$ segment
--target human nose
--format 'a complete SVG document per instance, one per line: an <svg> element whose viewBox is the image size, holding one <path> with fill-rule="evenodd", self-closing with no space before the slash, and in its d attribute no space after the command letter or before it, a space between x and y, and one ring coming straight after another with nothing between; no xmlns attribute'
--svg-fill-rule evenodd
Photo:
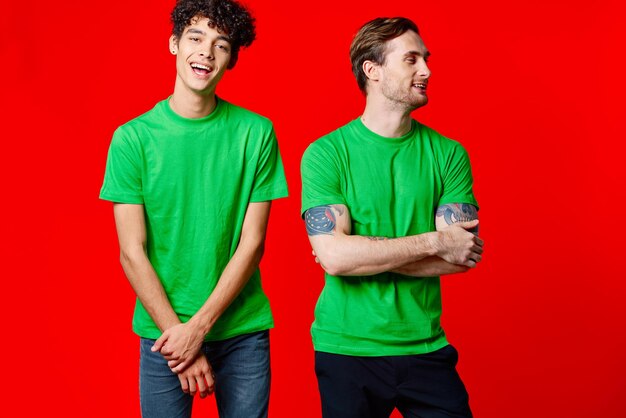
<svg viewBox="0 0 626 418"><path fill-rule="evenodd" d="M421 60L420 65L418 70L420 75L426 79L430 78L431 74L431 72L425 60Z"/></svg>
<svg viewBox="0 0 626 418"><path fill-rule="evenodd" d="M430 69L426 63L426 61L424 61L420 67L420 75L426 79L428 80L429 79L431 74Z"/></svg>
<svg viewBox="0 0 626 418"><path fill-rule="evenodd" d="M205 57L210 60L212 60L214 59L214 55L212 46L210 45L204 45L199 52L199 54L200 56Z"/></svg>

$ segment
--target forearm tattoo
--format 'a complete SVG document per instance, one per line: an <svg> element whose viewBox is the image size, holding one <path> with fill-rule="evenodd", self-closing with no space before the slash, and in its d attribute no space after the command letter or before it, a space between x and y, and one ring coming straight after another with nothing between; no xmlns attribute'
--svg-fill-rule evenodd
<svg viewBox="0 0 626 418"><path fill-rule="evenodd" d="M436 217L443 217L444 221L449 225L459 222L466 222L478 219L477 210L474 205L462 203L464 204L448 204L437 207ZM468 231L478 234L478 226Z"/></svg>
<svg viewBox="0 0 626 418"><path fill-rule="evenodd" d="M305 220L308 236L321 235L333 235L336 227L336 218L334 212L335 211L341 216L344 212L343 206L335 205L327 205L311 208L305 212Z"/></svg>

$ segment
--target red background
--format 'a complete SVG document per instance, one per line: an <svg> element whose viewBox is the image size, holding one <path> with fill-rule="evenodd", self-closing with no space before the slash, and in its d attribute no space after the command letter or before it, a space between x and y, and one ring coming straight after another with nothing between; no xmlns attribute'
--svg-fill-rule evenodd
<svg viewBox="0 0 626 418"><path fill-rule="evenodd" d="M222 97L273 119L276 128L292 197L275 202L271 218L266 255L262 264L264 283L275 313L276 327L272 332L273 380L270 417L319 417L320 411L309 331L314 305L323 283L321 269L314 264L299 213L299 159L308 143L359 115L364 104L349 69L348 48L353 35L364 21L383 15L406 15L416 21L432 54L431 104L415 113L421 121L464 144L472 159L486 253L482 266L466 275L443 278L444 327L461 354L459 369L469 390L476 417L623 417L626 391L624 245L624 135L620 128L624 117L624 10L618 1L419 2L406 0L305 2L248 0L258 22L258 39L217 88ZM2 136L0 158L0 189L2 193L2 320L3 416L138 417L137 373L138 342L130 327L134 295L121 270L110 202L98 201L109 140L115 127L144 112L171 93L175 74L173 57L168 53L169 13L174 1L116 0L101 2L33 0L2 5L1 21ZM212 399L197 402L194 416L216 416Z"/></svg>

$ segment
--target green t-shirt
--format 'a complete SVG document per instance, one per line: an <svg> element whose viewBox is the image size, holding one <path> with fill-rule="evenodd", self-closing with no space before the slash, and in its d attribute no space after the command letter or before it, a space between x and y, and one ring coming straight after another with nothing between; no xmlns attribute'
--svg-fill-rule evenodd
<svg viewBox="0 0 626 418"><path fill-rule="evenodd" d="M461 145L414 121L410 132L400 138L386 138L371 132L357 119L309 145L304 154L301 167L302 177L302 213L313 207L332 204L345 204L350 211L352 222L352 234L358 235L394 238L435 231L435 211L438 206L449 203L466 203L477 205L472 190L472 174L467 154ZM448 344L440 324L441 300L439 277L417 278L388 272L372 276L339 276L325 275L325 286L317 303L312 331L314 347L318 351L348 355L371 356L418 354L434 351Z"/></svg>
<svg viewBox="0 0 626 418"><path fill-rule="evenodd" d="M117 129L110 145L105 176L99 198L115 202L144 205L147 236L147 254L166 292L171 304L181 321L186 322L204 303L215 287L224 269L237 248L247 207L250 202L267 201L287 196L287 187L281 159L271 121L218 98L217 107L210 115L197 119L182 118L170 108L168 100L161 101L151 110ZM218 340L273 327L273 321L268 300L261 287L260 272L256 270L243 290L215 324L205 339ZM132 329L143 338L157 338L162 334L137 298Z"/></svg>

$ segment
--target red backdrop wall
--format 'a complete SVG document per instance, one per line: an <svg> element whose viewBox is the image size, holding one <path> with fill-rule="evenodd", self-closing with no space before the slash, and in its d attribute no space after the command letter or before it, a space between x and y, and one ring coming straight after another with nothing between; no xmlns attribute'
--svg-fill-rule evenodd
<svg viewBox="0 0 626 418"><path fill-rule="evenodd" d="M626 391L624 244L624 135L621 129L624 112L624 8L616 1L457 1L360 0L303 2L247 0L258 21L258 39L219 86L218 95L274 120L292 196L274 203L263 267L264 285L275 313L276 327L272 332L273 380L270 417L320 417L320 411L309 332L315 302L323 284L321 268L314 264L299 213L299 160L308 143L359 115L364 104L349 69L348 46L359 25L376 16L403 15L415 19L432 54L430 104L414 114L421 121L464 144L471 156L486 252L482 266L468 274L443 278L444 327L461 354L459 368L469 390L475 415L482 418L521 417L623 417ZM35 0L2 5L1 28L2 136L0 158L0 188L2 192L2 334L3 416L138 417L137 373L139 344L130 326L134 295L119 265L111 205L98 199L111 132L171 93L175 74L173 57L168 53L169 13L174 1L51 2ZM216 416L212 399L197 402L193 417Z"/></svg>

